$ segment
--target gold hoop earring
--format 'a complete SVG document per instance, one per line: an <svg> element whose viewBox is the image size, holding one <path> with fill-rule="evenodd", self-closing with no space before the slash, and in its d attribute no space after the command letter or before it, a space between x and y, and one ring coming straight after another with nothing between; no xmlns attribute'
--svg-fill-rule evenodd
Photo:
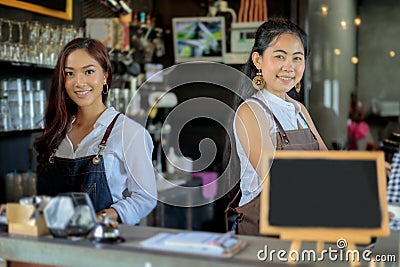
<svg viewBox="0 0 400 267"><path fill-rule="evenodd" d="M102 94L103 93L104 94L108 94L109 92L109 87L107 83L103 84ZM103 89L106 88L106 90Z"/></svg>
<svg viewBox="0 0 400 267"><path fill-rule="evenodd" d="M297 93L300 93L301 87L300 81L299 84L298 82L295 86L295 89Z"/></svg>
<svg viewBox="0 0 400 267"><path fill-rule="evenodd" d="M265 86L265 80L263 78L261 71L261 69L259 69L252 81L252 83L253 87L257 90L262 90Z"/></svg>

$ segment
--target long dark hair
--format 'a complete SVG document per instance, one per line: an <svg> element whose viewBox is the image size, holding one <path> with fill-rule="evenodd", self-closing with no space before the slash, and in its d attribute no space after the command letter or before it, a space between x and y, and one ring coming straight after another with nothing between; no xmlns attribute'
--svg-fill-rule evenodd
<svg viewBox="0 0 400 267"><path fill-rule="evenodd" d="M288 19L282 18L270 18L269 20L260 25L256 32L255 41L248 59L243 68L243 73L251 79L252 79L256 76L257 70L252 60L252 53L257 52L261 55L263 55L265 50L276 40L276 38L283 34L289 33L298 36L301 41L304 48L304 53L306 61L310 53L309 48L309 42L307 34L296 24L292 22ZM249 82L245 82L245 86L241 86L239 90L238 95L234 102L234 108L236 108L246 99L255 93L257 90L250 86L248 86Z"/></svg>
<svg viewBox="0 0 400 267"><path fill-rule="evenodd" d="M69 98L65 89L65 62L67 57L74 51L78 49L83 49L100 64L104 72L108 72L107 82L106 86L110 86L112 81L112 67L107 49L100 41L94 39L84 38L76 38L65 45L58 58L51 84L49 94L49 99L44 118L44 124L45 126L43 135L35 141L34 146L38 154L37 160L38 162L38 171L41 171L51 154L59 145L65 137L73 115L77 114L77 105ZM102 94L102 100L104 104L107 100L108 94Z"/></svg>

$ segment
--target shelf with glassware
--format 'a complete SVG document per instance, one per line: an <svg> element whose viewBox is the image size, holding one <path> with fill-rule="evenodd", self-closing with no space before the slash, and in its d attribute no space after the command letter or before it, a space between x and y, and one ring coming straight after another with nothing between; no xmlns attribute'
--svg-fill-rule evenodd
<svg viewBox="0 0 400 267"><path fill-rule="evenodd" d="M42 80L35 80L35 82L28 78L9 78L0 80L0 132L43 129L44 125L43 119L46 105L47 103L47 94L42 85Z"/></svg>
<svg viewBox="0 0 400 267"><path fill-rule="evenodd" d="M48 23L42 23L38 21L22 21L0 18L0 58L7 61L54 66L61 48L69 41L77 37L82 37L84 34L84 28L77 28L72 25L55 25Z"/></svg>

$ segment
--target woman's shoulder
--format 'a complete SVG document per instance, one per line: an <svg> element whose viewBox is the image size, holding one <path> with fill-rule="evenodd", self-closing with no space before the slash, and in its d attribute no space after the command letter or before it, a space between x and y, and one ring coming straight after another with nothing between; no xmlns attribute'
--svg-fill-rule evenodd
<svg viewBox="0 0 400 267"><path fill-rule="evenodd" d="M286 95L286 101L291 102L294 106L297 111L302 113L304 114L308 114L308 113L307 109L303 103L297 100L292 98L288 95Z"/></svg>
<svg viewBox="0 0 400 267"><path fill-rule="evenodd" d="M141 124L137 121L130 117L125 115L126 114L121 114L120 123L123 129L126 130L127 130L132 133L137 132L147 132L146 128Z"/></svg>
<svg viewBox="0 0 400 267"><path fill-rule="evenodd" d="M110 124L114 118L118 115L118 117L113 128L113 132L115 130L123 132L127 132L127 131L131 134L142 132L146 131L145 127L133 119L120 112L116 110L112 107L108 107L102 116L102 120L105 125L110 125Z"/></svg>
<svg viewBox="0 0 400 267"><path fill-rule="evenodd" d="M299 101L295 100L294 100L299 107L300 111L300 113L305 114L303 115L309 116L309 113L307 109L304 104Z"/></svg>
<svg viewBox="0 0 400 267"><path fill-rule="evenodd" d="M244 99L242 103L239 105L238 110L241 108L244 109L251 107L262 107L262 103L263 103L267 102L265 100L259 92L257 92L255 93L246 99Z"/></svg>
<svg viewBox="0 0 400 267"><path fill-rule="evenodd" d="M244 115L255 113L257 111L263 110L262 104L258 101L254 99L248 98L240 104L236 112L241 118L243 114Z"/></svg>

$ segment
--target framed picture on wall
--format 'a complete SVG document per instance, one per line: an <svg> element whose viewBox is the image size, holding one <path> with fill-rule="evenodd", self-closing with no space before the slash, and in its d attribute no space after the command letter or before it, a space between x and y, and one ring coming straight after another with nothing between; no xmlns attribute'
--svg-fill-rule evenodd
<svg viewBox="0 0 400 267"><path fill-rule="evenodd" d="M72 20L73 15L72 17L73 0L60 0L56 1L40 0L0 0L0 5L4 5L25 10L32 12L57 18L67 20Z"/></svg>

